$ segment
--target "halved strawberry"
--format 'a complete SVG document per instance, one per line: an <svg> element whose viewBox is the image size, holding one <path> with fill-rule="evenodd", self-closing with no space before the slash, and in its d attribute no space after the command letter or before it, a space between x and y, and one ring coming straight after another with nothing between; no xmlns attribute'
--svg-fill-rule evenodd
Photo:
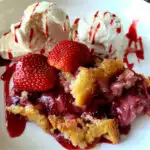
<svg viewBox="0 0 150 150"><path fill-rule="evenodd" d="M19 59L16 65L16 70L13 77L14 86L19 90L32 91L46 91L54 87L57 75L55 69L52 67L47 63L47 59L46 57L39 54L29 54Z"/></svg>
<svg viewBox="0 0 150 150"><path fill-rule="evenodd" d="M51 51L49 52L48 59L48 63L52 66L58 69L62 70L66 72L75 72L78 67L81 66L85 65L91 62L91 54L87 46L83 44L73 41L63 41L59 43L58 43L55 48Z"/></svg>

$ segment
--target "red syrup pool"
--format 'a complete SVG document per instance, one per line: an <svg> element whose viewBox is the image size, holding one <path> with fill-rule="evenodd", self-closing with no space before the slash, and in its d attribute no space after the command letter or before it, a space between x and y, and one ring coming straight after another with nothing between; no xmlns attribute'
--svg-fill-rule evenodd
<svg viewBox="0 0 150 150"><path fill-rule="evenodd" d="M19 115L15 115L10 113L6 111L6 124L9 135L14 138L14 137L18 137L24 132L26 124L26 118L23 117ZM5 73L1 76L1 78L4 82L4 90L5 102L6 106L9 106L10 102L11 104L10 99L9 90L10 80L15 70L15 64L9 66L8 67L7 65ZM52 135L61 145L67 149L72 150L78 150L81 148L73 146L69 140L65 139L64 138L60 133L56 133L58 134ZM92 144L88 145L89 146L85 149L90 149L96 146L96 144L101 143L111 143L111 142L103 138L99 139L98 137ZM125 127L123 128L119 128L120 134L128 134L130 130L130 127Z"/></svg>
<svg viewBox="0 0 150 150"><path fill-rule="evenodd" d="M19 115L16 115L9 113L6 110L6 125L8 132L11 138L12 137L16 137L20 136L23 132L25 128L26 124L26 119L23 117ZM9 94L9 90L10 80L14 72L15 68L15 64L11 65L13 66L7 66L6 69L5 73L1 76L1 78L4 82L4 93L6 107L9 103L10 98Z"/></svg>

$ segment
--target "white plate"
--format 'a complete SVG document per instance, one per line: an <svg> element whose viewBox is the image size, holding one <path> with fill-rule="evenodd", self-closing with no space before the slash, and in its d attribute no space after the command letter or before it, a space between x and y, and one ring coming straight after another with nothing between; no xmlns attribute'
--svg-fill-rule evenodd
<svg viewBox="0 0 150 150"><path fill-rule="evenodd" d="M137 63L135 67L136 71L143 73L148 76L150 73L150 30L150 5L142 0L55 0L55 2L69 13L70 18L73 19L76 17L80 17L99 9L103 10L107 10L117 14L122 19L123 25L125 30L127 30L129 26L133 19L139 20L138 27L138 32L143 38L144 42L145 56L145 60L139 64ZM45 133L34 124L28 124L26 129L24 133L21 137L14 139L10 139L6 131L4 124L5 124L4 117L4 112L3 83L4 82L0 81L0 150L56 150L63 149L53 138ZM150 150L150 141L149 143L150 135L150 118L146 117L139 117L132 125L131 133L126 137L122 137L120 144L116 145L102 144L93 149L110 150L128 150L126 149L135 150ZM11 23L17 22L22 15L23 11L26 6L35 0L0 0L0 34L8 30ZM0 75L4 70L4 68L0 68Z"/></svg>

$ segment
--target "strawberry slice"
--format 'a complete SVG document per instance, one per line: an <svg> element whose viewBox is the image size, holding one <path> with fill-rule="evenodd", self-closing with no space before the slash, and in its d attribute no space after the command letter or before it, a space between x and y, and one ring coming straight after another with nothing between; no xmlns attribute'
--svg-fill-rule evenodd
<svg viewBox="0 0 150 150"><path fill-rule="evenodd" d="M91 62L91 54L87 46L83 44L73 41L63 41L59 43L58 43L55 48L51 51L49 52L48 59L48 63L52 66L63 71L68 72L75 72L79 66L82 66L87 64Z"/></svg>
<svg viewBox="0 0 150 150"><path fill-rule="evenodd" d="M56 75L57 76L55 68L51 67L47 62L47 58L46 57L39 54L29 54L19 59L16 65L16 70L13 77L14 86L19 90L32 91L46 91L54 87L56 79Z"/></svg>

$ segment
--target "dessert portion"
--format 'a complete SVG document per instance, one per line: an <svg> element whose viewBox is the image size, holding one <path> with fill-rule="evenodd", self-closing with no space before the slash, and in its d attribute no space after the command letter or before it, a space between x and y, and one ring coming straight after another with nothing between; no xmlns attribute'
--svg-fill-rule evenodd
<svg viewBox="0 0 150 150"><path fill-rule="evenodd" d="M96 144L104 141L108 141L114 144L120 143L120 135L128 133L132 122L140 115L149 114L150 110L150 81L142 75L138 74L130 69L134 66L129 63L127 57L129 53L135 53L140 60L144 58L142 38L136 33L135 22L129 27L129 31L125 36L120 20L116 15L109 12L104 12L98 11L91 16L81 19L77 18L71 28L68 15L61 9L56 6L56 4L48 2L38 2L26 8L20 22L11 25L11 30L0 37L0 65L7 65L6 71L1 78L4 82L6 111L6 124L10 137L17 137L22 134L28 121L36 123L40 127L47 133L51 135L63 146L68 149L85 149L93 147ZM129 68L124 67L122 60L126 63ZM120 60L117 56L123 56Z"/></svg>
<svg viewBox="0 0 150 150"><path fill-rule="evenodd" d="M91 15L88 14L88 16L84 18L77 18L74 22L72 29L72 36L73 40L81 42L87 45L93 51L97 53L103 58L107 56L114 57L118 56L120 52L121 50L122 52L122 42L124 34L123 32L123 28L120 20L116 15L109 12L102 12L100 9L93 14Z"/></svg>
<svg viewBox="0 0 150 150"><path fill-rule="evenodd" d="M3 78L7 84L5 84L6 109L7 113L7 128L11 137L17 137L23 132L27 121L34 122L46 132L54 136L57 141L65 147L70 149L83 149L88 148L100 142L104 139L107 140L113 144L119 143L120 139L120 135L126 128L128 129L133 121L140 115L148 113L150 108L149 80L129 69L124 67L123 62L119 59L101 59L90 51L86 45L73 41L63 41L58 43L53 50L49 52L48 57L38 54L28 54L18 59L13 70L9 76L9 78ZM21 124L12 124L12 118L15 118L15 122L23 122L22 128L19 131L13 130ZM9 92L9 82L12 77L13 81L13 85ZM10 72L9 69L6 71Z"/></svg>
<svg viewBox="0 0 150 150"><path fill-rule="evenodd" d="M70 38L70 23L68 15L60 8L57 7L55 3L46 2L46 1L44 2L39 2L35 3L32 5L28 6L26 10L25 9L24 14L20 22L11 25L11 31L6 34L0 38L0 56L1 56L6 59L14 59L20 56L22 56L29 53L30 52L39 53L47 55L48 51L52 50L57 43L63 40L69 40Z"/></svg>

